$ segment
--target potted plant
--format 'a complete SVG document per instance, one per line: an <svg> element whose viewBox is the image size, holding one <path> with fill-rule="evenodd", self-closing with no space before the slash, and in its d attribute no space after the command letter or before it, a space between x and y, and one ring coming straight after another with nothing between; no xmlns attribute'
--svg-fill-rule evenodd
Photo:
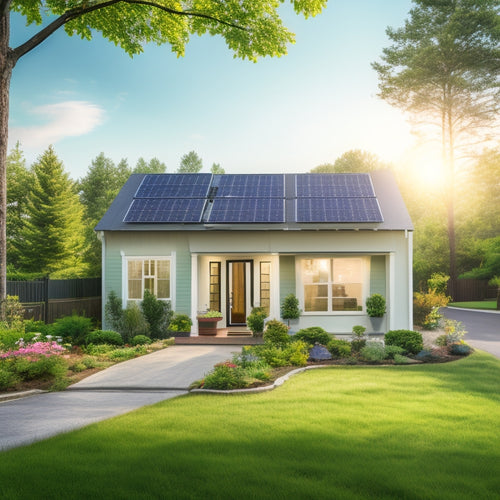
<svg viewBox="0 0 500 500"><path fill-rule="evenodd" d="M210 310L204 313L198 314L197 318L198 322L198 331L199 335L217 335L217 325L218 321L222 320L222 313L218 311Z"/></svg>
<svg viewBox="0 0 500 500"><path fill-rule="evenodd" d="M372 325L375 330L379 330L382 324L384 314L386 313L386 299L380 294L375 293L366 299L366 307L367 313L370 318Z"/></svg>
<svg viewBox="0 0 500 500"><path fill-rule="evenodd" d="M189 316L184 314L176 314L170 322L168 327L168 331L172 336L177 337L189 337L191 329L192 322Z"/></svg>
<svg viewBox="0 0 500 500"><path fill-rule="evenodd" d="M297 298L294 294L288 294L284 299L281 308L281 315L282 319L287 320L288 324L288 328L290 329L290 320L299 318L302 312L299 307L299 302Z"/></svg>

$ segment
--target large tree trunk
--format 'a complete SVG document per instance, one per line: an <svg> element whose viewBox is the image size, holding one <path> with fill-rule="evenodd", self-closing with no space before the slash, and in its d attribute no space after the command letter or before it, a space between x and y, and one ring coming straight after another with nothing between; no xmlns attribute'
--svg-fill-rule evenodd
<svg viewBox="0 0 500 500"><path fill-rule="evenodd" d="M9 98L9 91L11 75L15 60L9 47L9 13L8 11L1 14L0 21L0 300L2 304L6 296L6 266L7 262L6 247L6 228L7 206L6 163L7 158L8 140ZM3 306L0 313L3 319Z"/></svg>

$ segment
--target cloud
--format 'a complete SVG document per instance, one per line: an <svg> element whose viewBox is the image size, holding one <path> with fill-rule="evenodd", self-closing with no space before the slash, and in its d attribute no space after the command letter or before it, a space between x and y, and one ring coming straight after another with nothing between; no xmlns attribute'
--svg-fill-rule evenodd
<svg viewBox="0 0 500 500"><path fill-rule="evenodd" d="M31 114L41 118L46 123L24 127L15 127L10 132L11 137L20 141L23 146L28 147L44 147L50 144L54 144L67 137L80 136L90 132L103 122L104 116L104 110L98 106L89 102L83 101L66 101L59 103L36 107L31 110Z"/></svg>

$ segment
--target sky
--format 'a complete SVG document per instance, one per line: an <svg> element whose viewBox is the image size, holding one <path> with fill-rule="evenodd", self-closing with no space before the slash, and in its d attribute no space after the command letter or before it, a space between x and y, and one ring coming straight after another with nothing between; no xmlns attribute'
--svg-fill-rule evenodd
<svg viewBox="0 0 500 500"><path fill-rule="evenodd" d="M183 58L177 58L167 46L145 45L143 54L132 58L97 34L90 42L58 32L18 61L11 79L9 149L19 140L29 165L35 161L51 143L73 180L84 177L93 160L102 152L116 163L125 157L132 168L140 156L148 160L155 157L167 165L167 172L175 172L183 155L194 149L202 159L205 172L216 162L228 173L257 173L306 172L318 165L333 162L346 151L360 149L376 154L383 161L397 163L415 152L415 139L403 114L378 98L378 76L369 64L379 59L383 48L389 45L385 28L402 26L411 7L411 0L329 0L327 9L315 18L305 19L294 14L290 5L282 9L286 26L296 34L296 44L290 46L288 55L278 58L265 58L256 63L235 59L221 38L193 36ZM16 14L11 21L11 46L15 47L27 39L37 28L26 28L24 18Z"/></svg>

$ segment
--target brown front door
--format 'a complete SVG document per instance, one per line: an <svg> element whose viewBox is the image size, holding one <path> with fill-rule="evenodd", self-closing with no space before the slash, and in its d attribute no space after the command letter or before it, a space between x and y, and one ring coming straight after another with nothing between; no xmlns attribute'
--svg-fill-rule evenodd
<svg viewBox="0 0 500 500"><path fill-rule="evenodd" d="M242 325L246 324L246 320L247 314L246 305L247 267L248 261L228 261L228 288L229 292L228 297L229 302L228 306L229 312L229 325Z"/></svg>

